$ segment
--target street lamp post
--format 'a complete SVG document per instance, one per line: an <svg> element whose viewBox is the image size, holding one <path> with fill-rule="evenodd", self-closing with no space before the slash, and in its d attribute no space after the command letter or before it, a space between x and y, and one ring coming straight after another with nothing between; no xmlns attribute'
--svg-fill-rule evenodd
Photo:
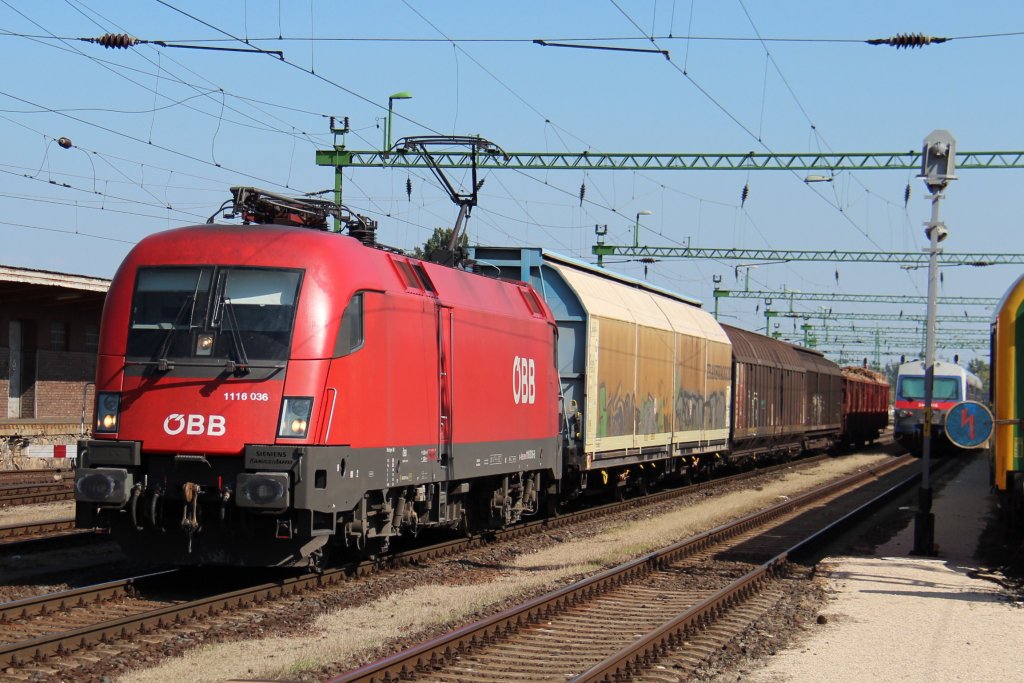
<svg viewBox="0 0 1024 683"><path fill-rule="evenodd" d="M401 91L390 95L388 101L388 116L385 125L384 136L385 140L384 151L390 151L392 143L393 102L397 100L412 99L412 94L406 91Z"/></svg>
<svg viewBox="0 0 1024 683"><path fill-rule="evenodd" d="M935 554L934 535L934 515L931 510L933 496L930 473L931 466L933 399L936 321L936 303L938 284L938 255L941 251L937 245L948 236L948 232L939 218L939 206L943 191L950 180L955 180L955 138L946 130L935 130L925 139L922 155L922 176L931 194L931 218L926 224L925 234L929 239L929 266L925 361L925 388L922 434L922 471L918 510L915 516L914 545L913 554L930 556Z"/></svg>
<svg viewBox="0 0 1024 683"><path fill-rule="evenodd" d="M637 212L636 217L634 233L634 248L639 247L639 238L640 216L645 215L652 215L653 211L645 209Z"/></svg>

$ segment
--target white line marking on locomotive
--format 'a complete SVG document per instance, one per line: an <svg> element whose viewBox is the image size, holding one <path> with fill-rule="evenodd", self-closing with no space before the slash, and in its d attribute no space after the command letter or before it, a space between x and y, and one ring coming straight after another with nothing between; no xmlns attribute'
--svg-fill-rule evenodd
<svg viewBox="0 0 1024 683"><path fill-rule="evenodd" d="M515 404L534 404L536 396L535 367L535 359L516 356L513 361L512 376L512 382L513 396Z"/></svg>
<svg viewBox="0 0 1024 683"><path fill-rule="evenodd" d="M180 434L184 431L187 435L204 435L217 437L222 436L226 433L226 417L218 415L212 415L208 416L193 414L186 415L182 414L169 414L163 423L163 429L168 435L175 436Z"/></svg>

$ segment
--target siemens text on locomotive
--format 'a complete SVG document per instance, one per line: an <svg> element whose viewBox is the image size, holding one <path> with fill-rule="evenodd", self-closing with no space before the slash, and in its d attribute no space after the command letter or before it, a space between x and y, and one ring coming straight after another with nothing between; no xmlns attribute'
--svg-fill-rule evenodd
<svg viewBox="0 0 1024 683"><path fill-rule="evenodd" d="M375 248L368 219L352 217L352 237L322 229L281 225L202 225L153 234L133 248L112 281L102 317L93 439L82 441L76 478L77 524L107 526L128 551L176 563L317 566L328 553L350 555L385 550L392 538L428 527L501 528L583 495L640 490L668 477L701 476L725 461L789 455L876 436L886 410L852 398L853 382L821 354L718 323L690 299L534 248L474 248L480 273L410 258L394 250Z"/></svg>

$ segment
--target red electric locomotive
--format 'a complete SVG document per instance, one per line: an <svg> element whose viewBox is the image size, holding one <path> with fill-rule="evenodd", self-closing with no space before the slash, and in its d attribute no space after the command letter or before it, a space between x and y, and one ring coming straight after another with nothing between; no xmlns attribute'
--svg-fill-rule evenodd
<svg viewBox="0 0 1024 683"><path fill-rule="evenodd" d="M173 230L147 237L132 250L112 281L103 312L97 376L94 439L80 443L76 488L78 526L108 526L126 548L150 558L193 563L271 565L318 565L329 547L384 548L393 535L427 526L504 525L537 511L546 489L558 475L558 379L554 361L557 330L549 308L530 287L416 260L329 231L277 225L204 225ZM357 234L372 234L366 219L356 216Z"/></svg>

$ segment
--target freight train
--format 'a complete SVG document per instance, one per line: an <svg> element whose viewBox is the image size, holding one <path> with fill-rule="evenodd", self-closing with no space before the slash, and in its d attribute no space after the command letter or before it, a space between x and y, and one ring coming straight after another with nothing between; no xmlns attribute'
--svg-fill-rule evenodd
<svg viewBox="0 0 1024 683"><path fill-rule="evenodd" d="M1001 509L1010 523L1019 528L1024 528L1024 432L1021 427L1024 380L1020 374L1024 367L1024 343L1016 338L1021 335L1021 324L1024 320L1024 275L1009 287L996 309L991 326L991 378L990 387L994 421L994 429L989 448L991 459L992 485L998 493Z"/></svg>
<svg viewBox="0 0 1024 683"><path fill-rule="evenodd" d="M79 527L107 526L128 552L173 563L317 567L330 555L345 557L385 551L392 539L430 527L476 530L508 526L588 495L623 495L671 478L703 477L722 464L781 458L876 436L887 409L852 398L867 379L851 380L819 353L718 323L694 300L534 248L474 248L472 270L419 260L376 244L370 220L347 215L348 236L285 209L244 216L272 223L192 226L153 234L133 248L113 278L101 320L93 438L80 442L76 479L76 520Z"/></svg>
<svg viewBox="0 0 1024 683"><path fill-rule="evenodd" d="M922 452L925 397L925 365L920 359L900 364L898 370L894 403L894 440L908 452L920 456ZM969 400L976 401L982 398L982 382L977 376L955 363L935 361L933 371L932 418L932 434L931 447L937 452L951 452L958 449L945 437L945 422L948 411L958 403Z"/></svg>

